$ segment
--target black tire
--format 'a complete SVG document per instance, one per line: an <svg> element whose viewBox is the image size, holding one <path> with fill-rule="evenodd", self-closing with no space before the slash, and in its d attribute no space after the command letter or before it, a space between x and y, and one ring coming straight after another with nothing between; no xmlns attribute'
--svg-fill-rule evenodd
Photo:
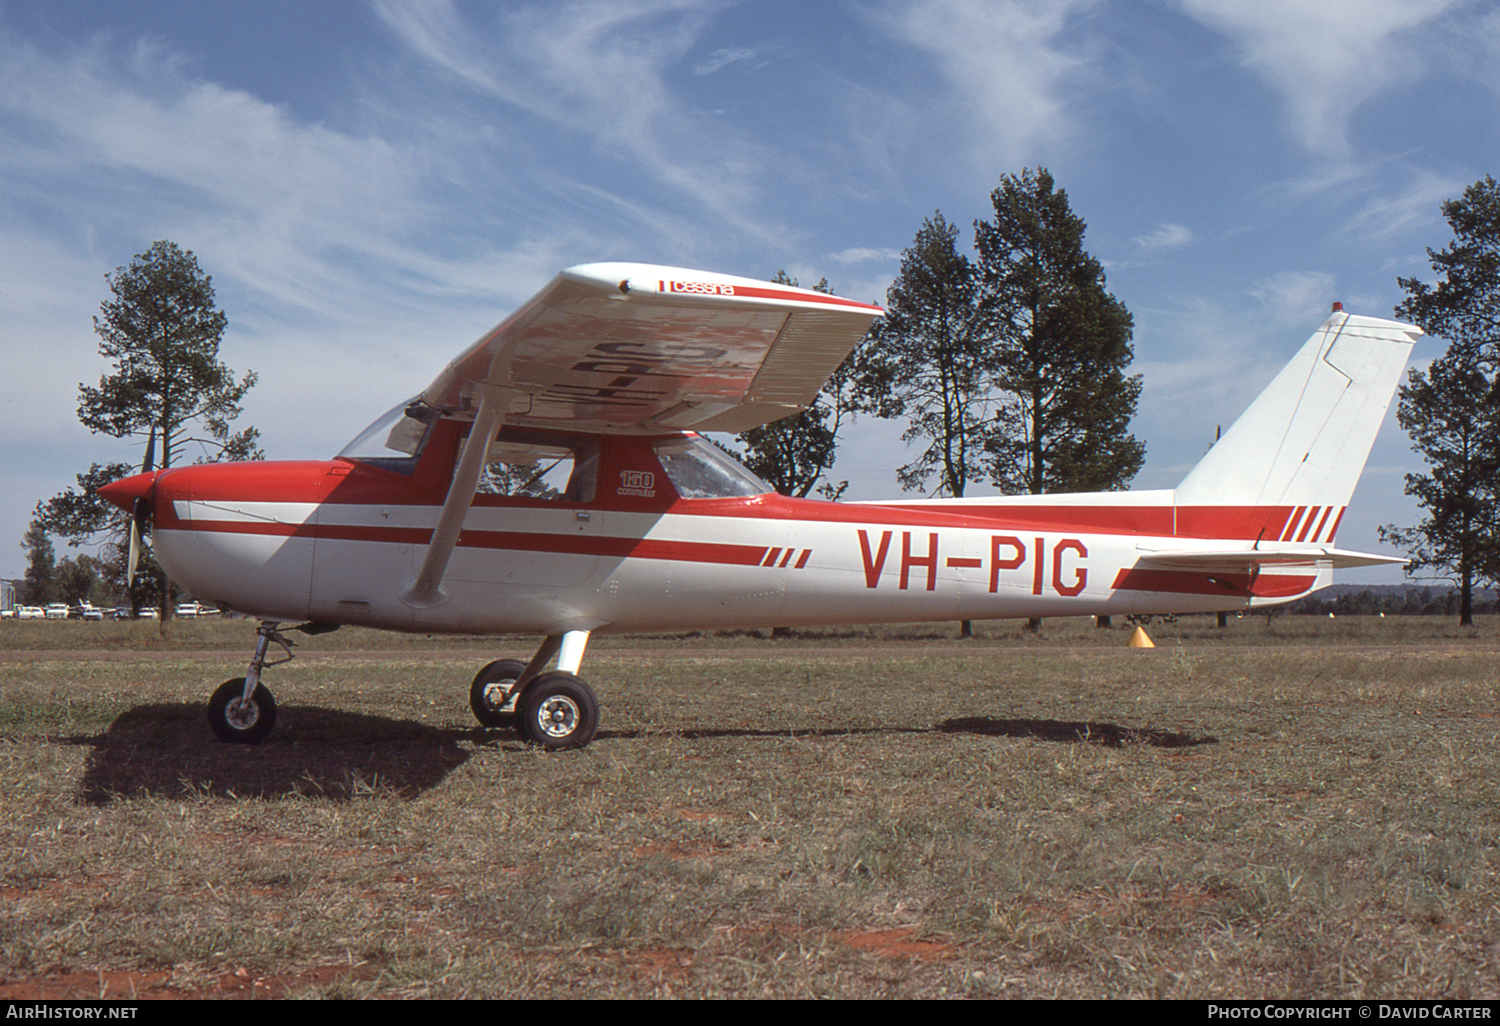
<svg viewBox="0 0 1500 1026"><path fill-rule="evenodd" d="M470 702L472 711L480 724L489 728L511 727L515 721L518 698L513 694L505 704L497 704L497 699L515 681L519 679L527 664L519 659L504 659L489 663L478 671L471 686Z"/></svg>
<svg viewBox="0 0 1500 1026"><path fill-rule="evenodd" d="M249 703L242 703L246 679L242 677L225 681L210 698L207 709L209 724L219 740L229 743L257 744L270 734L275 726L277 709L273 695L262 685L257 685Z"/></svg>
<svg viewBox="0 0 1500 1026"><path fill-rule="evenodd" d="M561 670L540 675L526 686L518 703L518 727L523 738L546 749L582 748L592 740L597 729L599 717L597 700L589 686L573 674Z"/></svg>

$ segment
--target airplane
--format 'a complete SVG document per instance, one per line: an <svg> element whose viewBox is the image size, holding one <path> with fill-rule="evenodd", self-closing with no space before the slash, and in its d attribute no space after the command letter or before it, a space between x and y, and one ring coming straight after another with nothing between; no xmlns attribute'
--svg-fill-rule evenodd
<svg viewBox="0 0 1500 1026"><path fill-rule="evenodd" d="M248 672L219 686L207 705L212 731L225 742L258 743L271 733L277 714L263 671L293 658L290 630L314 635L346 624L420 633L533 634L543 639L530 660L500 659L481 667L470 686L471 711L485 728L509 728L543 749L582 748L594 737L600 717L594 690L578 675L590 636L603 633L1241 610L1291 601L1331 582L1333 569L1403 561L1336 548L1335 537L1419 329L1401 323L1335 311L1174 490L837 503L780 496L699 432L740 432L802 410L883 310L871 304L746 278L637 263L595 263L564 270L521 308L454 358L423 391L379 418L330 461L206 463L134 475L100 489L101 496L130 513L168 575L198 598L260 619Z"/></svg>

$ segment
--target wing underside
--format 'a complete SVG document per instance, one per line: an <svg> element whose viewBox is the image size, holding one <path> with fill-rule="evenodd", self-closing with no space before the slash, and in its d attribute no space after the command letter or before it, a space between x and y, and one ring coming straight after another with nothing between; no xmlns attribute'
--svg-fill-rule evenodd
<svg viewBox="0 0 1500 1026"><path fill-rule="evenodd" d="M820 293L730 276L649 265L588 264L564 271L527 304L456 358L422 394L429 406L452 411L466 409L486 388L503 396L505 423L619 433L682 430L741 431L796 413L811 403L819 389L882 311L877 307Z"/></svg>

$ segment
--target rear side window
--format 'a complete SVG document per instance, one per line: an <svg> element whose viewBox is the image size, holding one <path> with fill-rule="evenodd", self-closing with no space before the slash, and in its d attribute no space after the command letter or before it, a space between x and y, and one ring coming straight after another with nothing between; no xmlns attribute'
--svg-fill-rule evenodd
<svg viewBox="0 0 1500 1026"><path fill-rule="evenodd" d="M665 440L656 444L655 453L678 495L685 499L748 497L767 493L774 490L726 452L698 435Z"/></svg>

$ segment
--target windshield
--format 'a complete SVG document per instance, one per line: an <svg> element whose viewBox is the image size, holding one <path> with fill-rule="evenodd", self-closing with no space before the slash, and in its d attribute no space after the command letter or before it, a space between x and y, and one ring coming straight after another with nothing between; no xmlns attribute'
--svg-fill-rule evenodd
<svg viewBox="0 0 1500 1026"><path fill-rule="evenodd" d="M397 406L381 416L338 453L337 458L358 461L409 474L413 471L430 424L438 419L438 413L414 399Z"/></svg>
<svg viewBox="0 0 1500 1026"><path fill-rule="evenodd" d="M724 450L699 436L687 436L656 443L656 454L679 496L686 499L746 497L768 493L774 490Z"/></svg>

